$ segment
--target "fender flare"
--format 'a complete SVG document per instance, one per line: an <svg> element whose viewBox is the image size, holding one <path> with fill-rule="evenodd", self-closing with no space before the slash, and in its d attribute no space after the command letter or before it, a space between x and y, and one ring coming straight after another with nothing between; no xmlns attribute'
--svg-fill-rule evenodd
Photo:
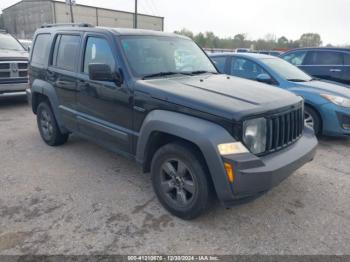
<svg viewBox="0 0 350 262"><path fill-rule="evenodd" d="M35 93L43 95L48 98L59 128L62 133L64 133L68 132L66 128L64 126L62 118L59 109L59 101L54 87L43 80L37 79L33 82L31 89L33 102L32 100L32 109L35 114L36 109L34 108L36 103L35 99Z"/></svg>
<svg viewBox="0 0 350 262"><path fill-rule="evenodd" d="M136 153L136 160L140 163L144 162L149 139L153 132L161 132L176 136L191 142L195 144L201 151L205 159L218 197L223 201L232 196L232 188L228 181L224 167L222 158L217 147L218 144L235 142L234 138L222 127L212 122L191 116L175 112L160 110L154 110L148 114L144 121L140 131L140 135L138 139Z"/></svg>

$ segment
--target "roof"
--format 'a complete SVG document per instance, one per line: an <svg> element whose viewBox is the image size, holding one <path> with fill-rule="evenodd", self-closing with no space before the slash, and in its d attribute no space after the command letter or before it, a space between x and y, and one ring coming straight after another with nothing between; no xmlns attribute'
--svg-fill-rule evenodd
<svg viewBox="0 0 350 262"><path fill-rule="evenodd" d="M350 52L350 48L344 48L328 47L306 47L304 48L298 48L290 50L288 52L292 51L301 50L317 50L334 51L341 51Z"/></svg>
<svg viewBox="0 0 350 262"><path fill-rule="evenodd" d="M125 11L114 9L106 8L95 6L79 4L74 5L77 6L86 7L97 8L101 10L113 11L130 14L135 14L132 12ZM8 9L22 2L39 2L44 0L21 0L7 7L2 10L3 12ZM138 13L138 15L143 16L153 17L158 18L164 19L164 17L160 16L149 15L147 14ZM62 0L63 1L51 0L46 0L44 1L55 2L64 4L66 3Z"/></svg>
<svg viewBox="0 0 350 262"><path fill-rule="evenodd" d="M210 57L227 56L243 57L259 59L268 59L275 58L277 57L263 54L253 53L215 53L217 54L213 53L215 54L209 54Z"/></svg>
<svg viewBox="0 0 350 262"><path fill-rule="evenodd" d="M182 35L178 35L173 33L168 33L159 31L139 29L121 28L99 27L98 25L97 27L91 26L87 27L81 26L69 26L63 25L61 26L45 27L38 29L38 31L43 32L67 31L93 32L107 33L111 33L115 35L122 36L136 36L140 35L147 36L161 36L174 37L186 39L190 39L187 37Z"/></svg>

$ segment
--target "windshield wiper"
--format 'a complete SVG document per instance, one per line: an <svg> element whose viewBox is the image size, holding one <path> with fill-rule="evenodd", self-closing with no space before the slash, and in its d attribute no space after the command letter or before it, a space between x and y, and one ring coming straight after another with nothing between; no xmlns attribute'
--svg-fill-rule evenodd
<svg viewBox="0 0 350 262"><path fill-rule="evenodd" d="M183 72L173 72L169 71L171 72L161 72L153 74L146 75L141 78L144 79L145 79L153 77L162 76L180 75L190 75L189 73Z"/></svg>
<svg viewBox="0 0 350 262"><path fill-rule="evenodd" d="M195 75L203 74L207 73L218 74L217 72L202 70L196 70L198 71L194 71L190 72L190 74Z"/></svg>
<svg viewBox="0 0 350 262"><path fill-rule="evenodd" d="M307 80L299 79L287 79L287 81L298 82L307 82Z"/></svg>

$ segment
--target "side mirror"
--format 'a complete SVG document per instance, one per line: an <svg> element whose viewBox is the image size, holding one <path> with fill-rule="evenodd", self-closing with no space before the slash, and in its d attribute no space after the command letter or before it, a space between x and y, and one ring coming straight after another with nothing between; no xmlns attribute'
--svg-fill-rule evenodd
<svg viewBox="0 0 350 262"><path fill-rule="evenodd" d="M106 64L96 63L92 63L88 65L89 77L92 80L99 81L103 81L114 82L119 86L123 83L123 78L120 72L113 73L110 66Z"/></svg>
<svg viewBox="0 0 350 262"><path fill-rule="evenodd" d="M267 74L259 74L256 78L257 81L260 82L268 84L272 84L273 82L272 78Z"/></svg>

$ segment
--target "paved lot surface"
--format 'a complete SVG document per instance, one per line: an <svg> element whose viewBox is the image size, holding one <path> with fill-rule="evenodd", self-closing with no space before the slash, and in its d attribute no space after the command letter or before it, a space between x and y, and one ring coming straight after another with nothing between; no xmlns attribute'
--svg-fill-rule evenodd
<svg viewBox="0 0 350 262"><path fill-rule="evenodd" d="M80 138L72 137L66 145L56 148L50 148L41 141L36 126L35 118L23 99L0 99L0 254L148 254L338 254L350 254L350 140L328 138L321 140L315 161L307 165L294 174L279 186L255 201L226 210L219 206L204 216L194 221L186 222L173 217L163 210L155 198L148 176L142 174L135 164Z"/></svg>

